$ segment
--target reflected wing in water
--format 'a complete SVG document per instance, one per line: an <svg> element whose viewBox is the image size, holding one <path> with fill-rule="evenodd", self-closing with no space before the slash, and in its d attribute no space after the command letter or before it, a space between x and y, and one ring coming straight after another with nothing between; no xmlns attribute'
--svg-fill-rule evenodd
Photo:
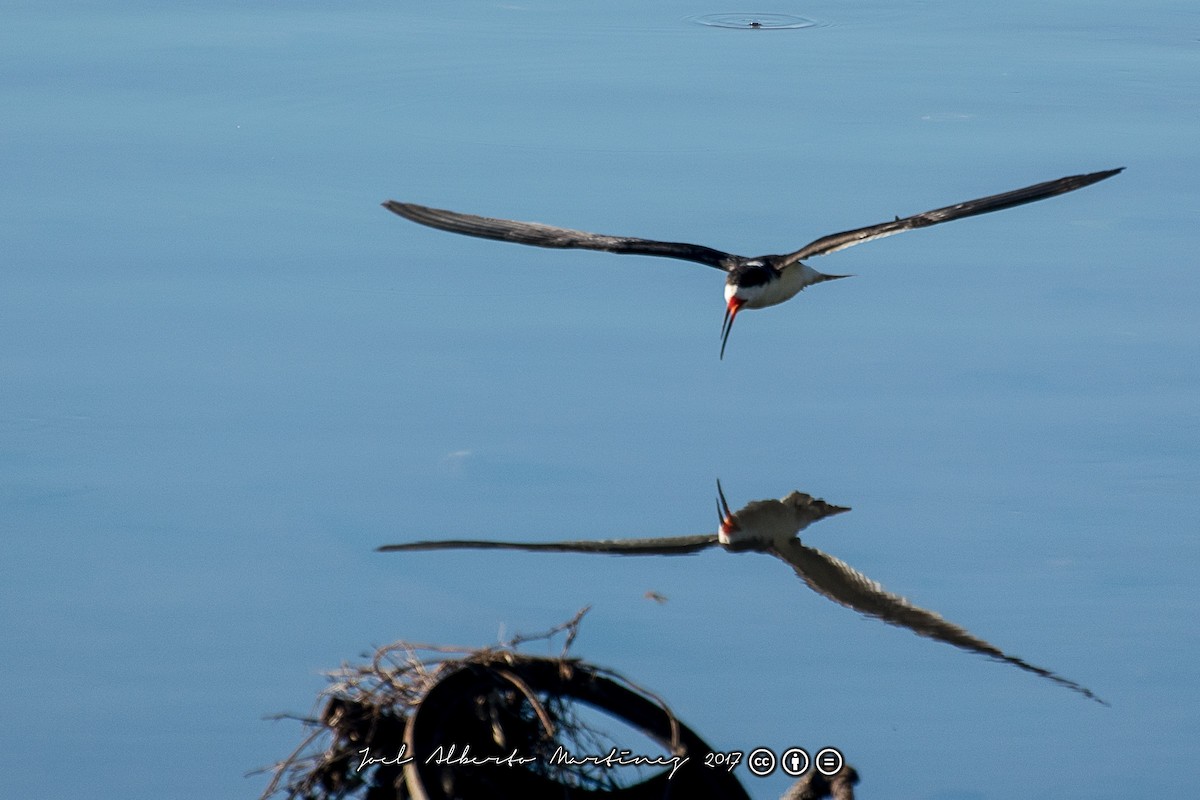
<svg viewBox="0 0 1200 800"><path fill-rule="evenodd" d="M381 552L420 551L454 549L496 549L526 551L596 553L619 555L681 555L695 553L718 544L718 537L716 533L688 536L609 540L592 540L549 542L510 542L483 540L439 540L387 545L376 548Z"/></svg>
<svg viewBox="0 0 1200 800"><path fill-rule="evenodd" d="M1005 662L1069 688L1103 704L1108 705L1086 687L1005 653L989 643L972 635L965 629L948 621L936 613L916 606L905 598L887 591L879 584L840 560L794 540L768 548L770 553L787 562L810 588L827 598L846 607L896 626L906 628L920 635Z"/></svg>

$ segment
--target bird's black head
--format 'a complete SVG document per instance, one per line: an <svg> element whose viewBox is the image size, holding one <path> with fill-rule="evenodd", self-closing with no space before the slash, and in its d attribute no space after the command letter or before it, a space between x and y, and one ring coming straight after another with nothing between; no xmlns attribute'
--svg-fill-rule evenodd
<svg viewBox="0 0 1200 800"><path fill-rule="evenodd" d="M725 293L727 304L721 335L721 358L722 358L734 320L739 310L749 302L751 307L755 307L754 298L762 293L763 287L778 279L779 273L777 269L760 259L747 259L732 267L727 276Z"/></svg>
<svg viewBox="0 0 1200 800"><path fill-rule="evenodd" d="M727 285L745 288L753 288L765 285L778 278L778 271L762 261L753 260L739 264L731 269L727 276Z"/></svg>

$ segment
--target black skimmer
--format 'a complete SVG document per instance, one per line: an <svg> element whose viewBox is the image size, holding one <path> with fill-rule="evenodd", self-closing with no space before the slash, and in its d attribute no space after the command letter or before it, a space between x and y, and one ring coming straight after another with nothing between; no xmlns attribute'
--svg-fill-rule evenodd
<svg viewBox="0 0 1200 800"><path fill-rule="evenodd" d="M789 254L746 257L695 244L603 235L541 224L477 216L389 200L382 205L398 215L421 224L455 233L550 248L572 248L675 258L704 264L727 272L725 292L726 308L721 337L721 358L735 318L741 309L758 309L782 303L812 284L848 276L823 274L800 262L804 258L825 255L868 241L919 228L1018 206L1079 189L1118 174L1123 168L1070 176L881 223L824 236Z"/></svg>
<svg viewBox="0 0 1200 800"><path fill-rule="evenodd" d="M891 592L841 560L802 543L795 535L816 521L851 510L797 491L782 498L754 501L735 512L730 510L718 481L718 532L688 536L630 539L539 542L516 542L485 540L439 540L387 545L376 548L382 552L423 551L449 549L497 549L527 551L597 553L620 555L686 555L718 546L733 552L761 552L775 557L789 565L806 585L819 594L847 608L929 638L1015 666L1066 687L1102 704L1108 704L1082 685L1006 653L932 611L921 608L905 598Z"/></svg>

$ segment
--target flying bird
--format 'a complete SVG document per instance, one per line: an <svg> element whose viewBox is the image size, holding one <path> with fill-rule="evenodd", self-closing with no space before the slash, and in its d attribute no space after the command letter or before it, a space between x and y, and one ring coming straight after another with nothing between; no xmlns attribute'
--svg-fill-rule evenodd
<svg viewBox="0 0 1200 800"><path fill-rule="evenodd" d="M868 241L927 226L1022 205L1078 189L1118 174L1123 168L1070 176L877 224L824 236L789 254L745 257L701 245L597 234L542 224L477 216L389 200L382 205L398 215L424 225L456 233L542 247L584 249L682 259L720 269L726 273L725 299L726 307L721 333L721 359L734 321L740 310L773 306L786 301L810 285L847 276L823 274L803 263L802 259L825 255Z"/></svg>
<svg viewBox="0 0 1200 800"><path fill-rule="evenodd" d="M730 510L718 480L718 531L714 533L672 537L544 542L515 542L484 540L439 540L387 545L376 548L382 552L421 551L449 549L498 549L528 551L598 553L618 555L687 555L718 546L732 552L756 552L768 554L788 564L808 587L829 600L865 615L923 636L1001 661L1060 684L1104 705L1108 704L1084 686L1007 653L930 610L923 609L902 596L890 592L843 561L802 543L796 535L816 521L851 510L795 490L781 499L755 500L736 512Z"/></svg>

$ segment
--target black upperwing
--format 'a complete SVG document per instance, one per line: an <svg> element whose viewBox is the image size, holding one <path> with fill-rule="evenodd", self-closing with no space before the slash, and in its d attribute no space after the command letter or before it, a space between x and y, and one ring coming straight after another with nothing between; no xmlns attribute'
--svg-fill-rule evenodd
<svg viewBox="0 0 1200 800"><path fill-rule="evenodd" d="M620 555L678 555L698 552L718 544L717 534L701 534L690 536L666 537L635 539L562 541L554 542L511 542L484 540L448 540L426 541L381 546L376 549L381 552L419 551L450 549L500 549L525 551L598 553Z"/></svg>
<svg viewBox="0 0 1200 800"><path fill-rule="evenodd" d="M667 257L696 262L727 271L739 259L735 255L700 245L603 235L542 224L477 216L389 200L383 203L384 207L396 214L417 223L447 231L471 236L549 248L587 249L618 253Z"/></svg>
<svg viewBox="0 0 1200 800"><path fill-rule="evenodd" d="M1066 177L990 196L972 200L879 224L833 234L818 239L795 252L779 257L778 268L809 257L829 254L862 243L907 231L1026 204L1082 188L1120 173L1124 168Z"/></svg>

